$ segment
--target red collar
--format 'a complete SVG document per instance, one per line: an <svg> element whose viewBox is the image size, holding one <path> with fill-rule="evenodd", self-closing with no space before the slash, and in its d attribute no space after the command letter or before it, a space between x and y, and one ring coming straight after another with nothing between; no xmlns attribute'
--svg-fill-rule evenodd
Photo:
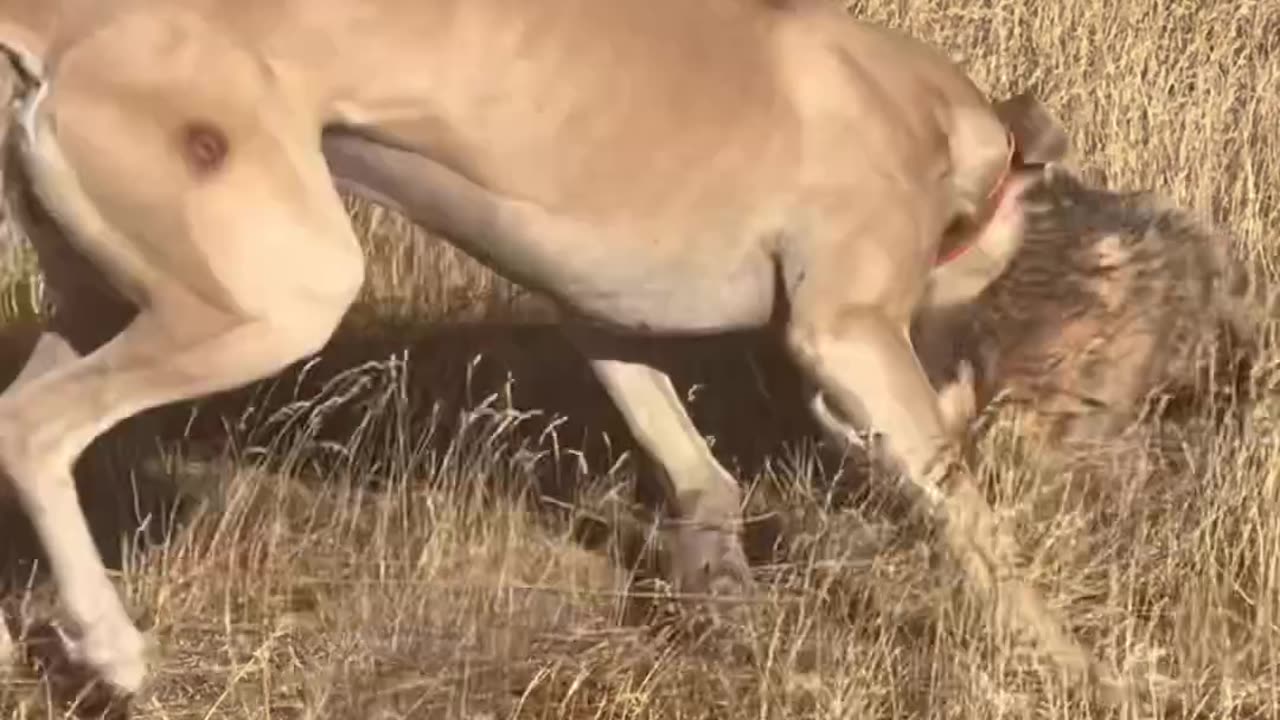
<svg viewBox="0 0 1280 720"><path fill-rule="evenodd" d="M1007 136L1008 152L1005 164L997 181L985 198L992 212L997 207L1008 187L1014 165L1017 161L1017 151L1015 138L1012 132L1008 132ZM963 242L941 248L935 262L935 266L943 265L956 259L966 252L974 243L974 239L979 235L976 231L966 236Z"/></svg>

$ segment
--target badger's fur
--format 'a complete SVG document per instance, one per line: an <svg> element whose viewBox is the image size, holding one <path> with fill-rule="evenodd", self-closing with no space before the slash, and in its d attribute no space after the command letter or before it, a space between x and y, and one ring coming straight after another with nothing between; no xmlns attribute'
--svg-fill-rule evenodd
<svg viewBox="0 0 1280 720"><path fill-rule="evenodd" d="M928 327L933 336L916 339L934 382L945 389L967 362L972 368L975 407L984 408L999 394L1029 409L1054 442L1107 439L1152 410L1164 417L1225 399L1239 400L1258 391L1256 369L1275 336L1279 308L1275 283L1265 279L1258 264L1241 258L1225 232L1148 192L1115 192L1092 187L1066 168L1053 167L1027 193L1028 224L1025 242L1007 270L968 307L957 308Z"/></svg>

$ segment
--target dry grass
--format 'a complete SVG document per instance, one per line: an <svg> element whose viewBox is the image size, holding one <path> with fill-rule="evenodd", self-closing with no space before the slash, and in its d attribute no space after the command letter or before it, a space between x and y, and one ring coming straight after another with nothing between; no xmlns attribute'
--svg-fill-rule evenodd
<svg viewBox="0 0 1280 720"><path fill-rule="evenodd" d="M806 444L792 405L771 416L742 356L772 368L768 348L703 354L681 384L716 377L694 405L696 419L751 482L753 508L764 518L750 538L764 586L747 639L729 649L678 641L633 618L636 607L623 601L630 530L617 513L634 472L627 439L583 368L553 339L535 335L434 334L430 322L503 317L511 289L438 243L379 210L356 207L372 260L367 294L322 364L207 404L188 428L186 407L141 418L96 447L83 467L86 498L111 559L126 558L119 587L145 614L161 653L152 686L133 708L143 718L647 717L678 718L1092 717L1097 713L1038 671L1034 657L990 633L956 590L955 573L930 562L923 533L873 502L841 492ZM1091 644L1155 693L1152 717L1280 717L1280 404L1273 400L1251 409L1243 428L1202 423L1160 454L1131 452L1100 476L1045 470L1007 417L981 442L989 494L1018 533L1035 577ZM852 2L851 11L909 28L959 56L994 96L1032 87L1066 120L1081 163L1118 188L1152 187L1226 225L1241 240L1240 253L1275 270L1280 258L1280 7L1271 0L1018 3ZM57 717L40 682L19 677L0 690L0 708L18 717ZM29 261L18 258L7 309L10 317L29 314ZM28 596L12 594L12 609L38 617L49 590L42 580ZM138 530L132 552L118 553L120 523ZM7 550L20 577L28 547L16 539ZM185 437L158 455L140 439ZM124 468L144 462L135 497ZM470 367L476 349L499 359ZM531 408L576 413L565 422ZM387 353L412 343L410 361Z"/></svg>

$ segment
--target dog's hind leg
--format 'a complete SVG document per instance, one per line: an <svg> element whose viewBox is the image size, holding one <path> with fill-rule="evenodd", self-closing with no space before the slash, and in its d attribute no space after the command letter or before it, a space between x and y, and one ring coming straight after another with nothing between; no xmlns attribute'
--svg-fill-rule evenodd
<svg viewBox="0 0 1280 720"><path fill-rule="evenodd" d="M101 32L63 57L47 101L58 116L37 108L24 156L37 193L76 245L139 309L123 331L83 357L61 363L0 395L0 461L46 552L66 615L72 655L120 690L136 691L145 677L144 642L124 610L93 543L72 482L71 465L93 439L123 419L150 408L238 387L280 370L324 345L355 296L363 278L363 256L318 148L316 123L291 112L261 65L208 29L158 13L126 16L144 25L123 33ZM210 66L227 76L215 103L202 93ZM181 46L182 64L152 55ZM183 110L171 123L157 121L157 113Z"/></svg>
<svg viewBox="0 0 1280 720"><path fill-rule="evenodd" d="M53 298L52 307L46 309L45 328L38 337L26 361L4 392L9 393L57 369L78 360L85 354L99 347L125 327L136 310L117 293L112 291L98 270L77 252L37 197L27 176L14 134L5 141L5 193L11 220L21 226L36 251L47 297ZM0 666L15 661L17 648L4 623L0 620Z"/></svg>
<svg viewBox="0 0 1280 720"><path fill-rule="evenodd" d="M40 334L26 362L5 392L26 384L55 369L79 358L79 356L65 338L56 333L45 331ZM0 611L0 677L3 677L9 665L16 661L16 645L8 628L4 614Z"/></svg>

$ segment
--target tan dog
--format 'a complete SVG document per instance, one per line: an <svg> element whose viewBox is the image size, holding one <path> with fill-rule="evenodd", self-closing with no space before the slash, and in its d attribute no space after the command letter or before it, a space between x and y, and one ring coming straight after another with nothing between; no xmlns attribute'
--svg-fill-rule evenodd
<svg viewBox="0 0 1280 720"><path fill-rule="evenodd" d="M356 4L261 0L2 0L0 40L29 77L14 137L16 189L60 306L20 380L0 396L0 460L47 550L67 616L73 655L122 691L136 691L145 677L143 639L128 620L89 538L71 480L70 465L89 442L113 424L144 409L244 385L321 348L345 313L362 282L362 256L333 183L394 206L510 278L553 298L566 313L567 326L642 445L665 469L667 498L679 520L678 587L729 595L749 588L749 574L738 538L740 489L694 429L667 377L632 356L651 336L716 332L781 322L794 357L837 416L877 430L976 588L995 604L999 618L1030 629L1066 670L1087 674L1093 663L1031 587L1011 572L1013 550L967 471L955 463L937 399L907 337L919 308L973 294L932 271L945 237L1006 258L1021 232L1019 198L1029 173L1010 161L1009 128L976 87L938 51L897 33L854 21L823 0L541 0L373 0ZM835 419L831 429L850 440L855 424ZM986 261L965 276L995 272Z"/></svg>

